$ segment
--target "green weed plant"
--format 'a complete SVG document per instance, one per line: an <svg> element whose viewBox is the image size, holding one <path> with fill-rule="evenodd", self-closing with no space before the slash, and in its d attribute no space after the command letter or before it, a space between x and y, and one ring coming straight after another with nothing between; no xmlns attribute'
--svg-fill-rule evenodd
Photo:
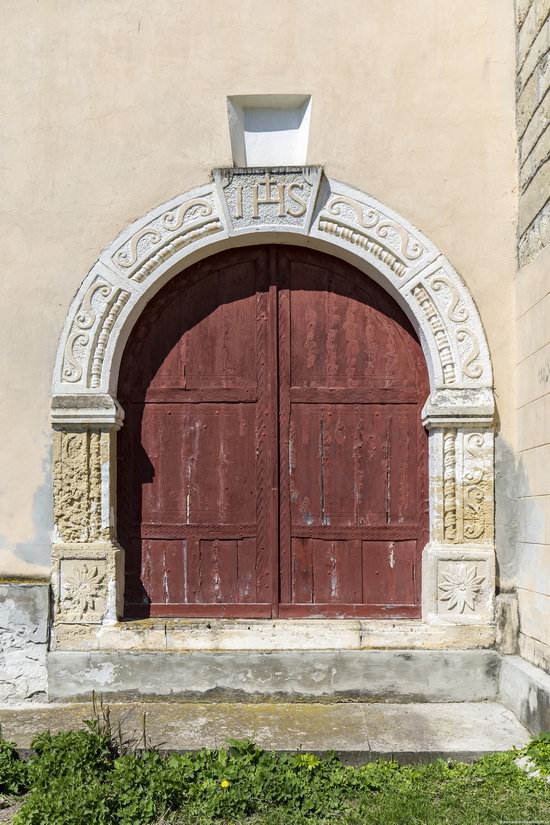
<svg viewBox="0 0 550 825"><path fill-rule="evenodd" d="M122 737L114 737L109 725L94 719L78 732L39 735L32 744L33 755L26 761L20 759L13 745L0 739L0 792L22 796L22 804L13 825L202 825L217 823L245 825L326 825L496 825L508 821L550 822L550 787L540 778L532 778L515 765L516 751L484 757L472 765L440 761L416 766L381 760L358 767L344 766L333 754L322 758L307 753L279 754L262 750L250 741L230 740L227 748L164 756L155 749L125 748ZM540 736L526 750L543 772L550 772L550 737Z"/></svg>

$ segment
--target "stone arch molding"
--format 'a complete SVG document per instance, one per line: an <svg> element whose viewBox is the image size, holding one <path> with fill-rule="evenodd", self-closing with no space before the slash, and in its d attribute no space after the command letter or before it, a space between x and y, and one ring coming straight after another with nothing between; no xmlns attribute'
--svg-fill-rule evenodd
<svg viewBox="0 0 550 825"><path fill-rule="evenodd" d="M92 628L115 622L122 611L123 550L116 542L115 486L116 432L124 420L116 395L119 364L130 330L147 302L174 274L186 266L225 247L270 241L310 245L345 259L382 284L404 308L419 334L428 364L431 392L424 410L424 421L430 432L430 538L423 559L423 621L433 624L469 625L492 622L494 585L493 376L488 346L479 314L466 284L435 245L407 221L365 193L325 177L320 167L213 170L212 182L172 199L129 226L105 249L80 286L68 312L59 343L53 380L54 474L55 535L53 548L56 639L63 647L63 627Z"/></svg>

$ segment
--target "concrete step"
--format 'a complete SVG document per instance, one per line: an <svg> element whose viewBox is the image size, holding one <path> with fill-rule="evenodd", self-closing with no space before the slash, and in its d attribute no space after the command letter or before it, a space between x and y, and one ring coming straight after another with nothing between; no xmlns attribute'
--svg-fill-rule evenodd
<svg viewBox="0 0 550 825"><path fill-rule="evenodd" d="M48 656L49 699L56 701L87 701L94 692L112 701L153 699L191 701L332 701L337 700L407 702L473 702L497 700L501 657L495 650L375 650L241 651L217 652L210 651L176 652L92 651L86 652L51 651Z"/></svg>
<svg viewBox="0 0 550 825"><path fill-rule="evenodd" d="M383 757L405 762L427 762L439 758L471 761L487 753L525 746L530 734L504 706L496 702L383 704L357 703L210 703L146 702L142 703L109 703L112 726L116 730L120 721L123 737L141 738L144 713L147 742L165 751L192 751L204 747L223 747L229 738L250 738L263 748L286 752L300 749L318 754L334 751L346 764L359 764ZM34 736L44 730L59 731L79 728L83 720L92 716L92 705L85 703L55 704L0 707L0 721L3 736L14 741L21 750L28 749Z"/></svg>

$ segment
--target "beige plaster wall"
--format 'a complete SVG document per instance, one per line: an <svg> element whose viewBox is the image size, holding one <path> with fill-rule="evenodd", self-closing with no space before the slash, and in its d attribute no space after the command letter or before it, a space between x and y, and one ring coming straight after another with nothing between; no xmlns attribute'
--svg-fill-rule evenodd
<svg viewBox="0 0 550 825"><path fill-rule="evenodd" d="M521 0L517 5L518 45L518 128L520 168L519 251L520 268L517 281L516 309L517 313L519 498L518 598L520 629L520 651L525 658L550 671L550 25L550 0Z"/></svg>
<svg viewBox="0 0 550 825"><path fill-rule="evenodd" d="M51 377L57 338L73 293L102 248L130 221L175 194L207 180L211 167L231 163L225 95L256 93L312 93L313 99L308 162L325 164L327 174L365 190L411 220L439 246L465 278L479 306L494 361L500 430L497 544L504 579L513 576L513 510L506 497L513 497L512 453L515 441L513 312L516 238L515 30L513 0L301 0L203 0L199 3L168 0L3 0L0 33L0 96L9 115L2 123L0 232L4 265L0 291L0 427L0 575L32 574L48 571L51 507L49 407Z"/></svg>

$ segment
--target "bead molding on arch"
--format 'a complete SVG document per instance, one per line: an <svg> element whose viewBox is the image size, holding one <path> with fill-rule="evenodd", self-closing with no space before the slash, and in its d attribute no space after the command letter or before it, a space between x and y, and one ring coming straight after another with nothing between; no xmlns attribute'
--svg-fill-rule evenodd
<svg viewBox="0 0 550 825"><path fill-rule="evenodd" d="M68 311L59 343L53 379L54 423L86 421L86 411L98 411L93 396L115 398L120 359L131 328L147 302L174 274L194 262L224 248L253 243L278 242L312 246L349 261L378 282L404 307L420 338L430 373L431 395L425 411L426 421L472 419L489 426L494 412L492 366L481 319L467 285L433 243L406 220L365 193L325 177L320 167L251 168L214 170L211 182L166 202L129 226L107 247L83 281Z"/></svg>

